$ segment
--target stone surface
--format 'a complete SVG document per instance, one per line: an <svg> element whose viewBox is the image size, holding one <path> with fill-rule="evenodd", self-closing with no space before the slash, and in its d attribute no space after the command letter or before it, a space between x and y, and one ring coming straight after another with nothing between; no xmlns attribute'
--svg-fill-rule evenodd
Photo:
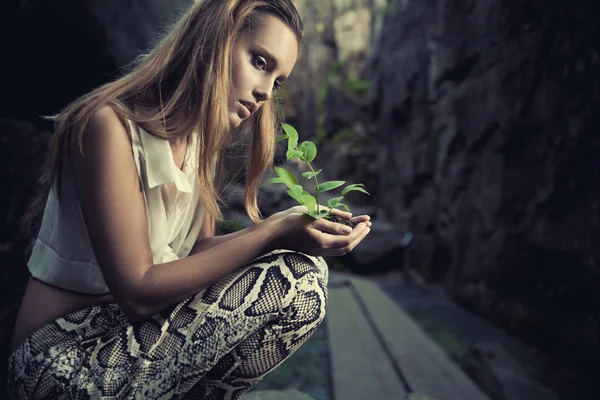
<svg viewBox="0 0 600 400"><path fill-rule="evenodd" d="M472 378L496 400L558 400L558 396L547 388L542 386L528 375L515 359L497 342L482 342L476 344L467 354L463 363L463 367Z"/></svg>
<svg viewBox="0 0 600 400"><path fill-rule="evenodd" d="M264 391L258 391L250 392L246 395L242 397L245 400L314 400L313 398L296 390L266 390Z"/></svg>
<svg viewBox="0 0 600 400"><path fill-rule="evenodd" d="M372 224L370 233L365 238L353 251L344 256L344 263L352 270L359 271L365 274L374 274L388 271L391 269L402 269L404 248L402 240L402 233L397 230L393 225L384 221L376 221Z"/></svg>
<svg viewBox="0 0 600 400"><path fill-rule="evenodd" d="M0 119L0 216L2 223L0 230L0 299L0 399L5 389L7 362L14 323L28 276L24 251L29 241L18 232L18 222L29 205L41 172L40 168L43 161L50 136L50 131L32 124Z"/></svg>
<svg viewBox="0 0 600 400"><path fill-rule="evenodd" d="M407 281L401 272L396 271L372 278L395 300L400 307L408 313L431 338L441 346L452 360L465 368L465 360L470 351L479 343L488 342L498 343L521 367L532 379L558 395L561 400L596 400L598 396L595 381L586 382L561 360L555 359L548 353L509 334L503 327L492 324L485 316L475 314L449 298L440 284L433 285L426 282L418 283Z"/></svg>
<svg viewBox="0 0 600 400"><path fill-rule="evenodd" d="M9 0L3 2L0 20L0 41L7 54L11 54L13 62L4 64L1 81L3 89L0 117L29 121L37 120L39 115L47 115L55 113L82 94L120 74L120 70L148 49L150 43L156 40L161 29L167 25L191 0L156 1L150 0L139 0L123 2L119 0L93 0L84 2L72 0L34 1Z"/></svg>
<svg viewBox="0 0 600 400"><path fill-rule="evenodd" d="M293 0L303 19L305 31L298 59L289 81L285 86L284 93L287 105L286 112L288 122L294 125L304 139L315 136L319 110L317 99L319 91L327 79L327 73L335 61L336 47L333 24L334 15L330 0L316 2L311 0Z"/></svg>
<svg viewBox="0 0 600 400"><path fill-rule="evenodd" d="M333 24L337 50L337 59L345 66L347 75L354 78L360 77L364 72L367 59L367 54L371 37L371 25L372 15L371 0L333 0L333 6L335 14Z"/></svg>
<svg viewBox="0 0 600 400"><path fill-rule="evenodd" d="M335 62L339 61L345 75L354 78L364 77L368 66L369 57L373 48L372 44L378 36L386 6L386 0L325 0L321 1L301 0L293 0L303 18L305 26L305 33L298 60L285 90L287 106L286 112L289 122L295 125L303 137L310 138L316 136L321 111L319 107L319 94L328 81L328 75L333 71Z"/></svg>
<svg viewBox="0 0 600 400"><path fill-rule="evenodd" d="M436 398L426 395L417 393L410 393L407 398L407 400L438 400L440 399Z"/></svg>
<svg viewBox="0 0 600 400"><path fill-rule="evenodd" d="M597 5L589 2L529 2L492 0L472 2L433 0L425 2L398 0L390 1L372 67L371 110L379 145L381 216L402 230L415 232L410 251L411 265L432 279L446 282L449 289L458 298L506 326L590 371L600 355L600 302L596 289L600 283L600 201L599 182L600 116L596 111L600 102L599 54Z"/></svg>
<svg viewBox="0 0 600 400"><path fill-rule="evenodd" d="M374 399L405 399L405 387L401 378L396 372L387 347L383 345L379 339L380 334L372 324L371 314L362 307L363 303L352 286L346 284L341 286L329 285L328 296L328 314L327 325L329 338L330 358L333 394L335 399L353 400Z"/></svg>

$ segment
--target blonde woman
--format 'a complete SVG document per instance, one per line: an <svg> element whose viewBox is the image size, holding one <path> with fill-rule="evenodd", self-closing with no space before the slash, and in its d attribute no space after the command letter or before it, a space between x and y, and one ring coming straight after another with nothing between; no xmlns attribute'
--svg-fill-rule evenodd
<svg viewBox="0 0 600 400"><path fill-rule="evenodd" d="M54 117L56 127L39 193L22 224L29 233L34 216L44 211L41 227L32 244L28 266L30 277L14 330L9 368L8 392L13 399L106 398L131 399L238 399L293 353L317 328L326 313L328 271L322 256L340 256L352 250L369 232L369 217L335 212L359 225L347 233L342 224L308 218L298 206L261 220L256 199L258 188L273 159L276 127L274 93L292 72L302 35L302 21L290 0L204 0L194 3L150 53L139 59L130 73L85 95ZM249 135L250 145L247 156L245 208L254 225L236 233L214 237L215 221L220 220L218 190L222 155L234 135Z"/></svg>

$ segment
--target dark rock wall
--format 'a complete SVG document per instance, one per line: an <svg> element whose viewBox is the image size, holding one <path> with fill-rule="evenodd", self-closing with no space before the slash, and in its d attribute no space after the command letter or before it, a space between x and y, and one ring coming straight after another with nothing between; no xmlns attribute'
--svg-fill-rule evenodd
<svg viewBox="0 0 600 400"><path fill-rule="evenodd" d="M0 20L0 40L6 57L1 66L3 95L0 110L0 117L22 120L34 120L41 114L48 114L57 112L68 103L93 88L120 74L119 70L148 48L149 44L157 38L157 32L180 13L192 0L161 1L133 0L128 1L112 0L71 1L65 0L11 0L3 2Z"/></svg>
<svg viewBox="0 0 600 400"><path fill-rule="evenodd" d="M600 354L600 299L596 289L600 284L600 191L600 97L598 4L587 1L518 1L396 0L389 3L373 65L371 101L380 161L380 198L383 215L416 236L408 249L409 265L435 280L443 280L457 298L537 341L564 347L564 355L591 362Z"/></svg>

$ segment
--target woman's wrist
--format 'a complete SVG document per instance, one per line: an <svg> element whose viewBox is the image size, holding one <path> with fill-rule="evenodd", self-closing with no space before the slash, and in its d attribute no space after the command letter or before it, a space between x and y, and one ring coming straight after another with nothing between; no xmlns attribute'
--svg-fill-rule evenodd
<svg viewBox="0 0 600 400"><path fill-rule="evenodd" d="M281 239L285 231L285 226L281 223L284 216L277 216L273 215L263 222L257 227L260 229L265 229L267 232L267 239L265 245L265 252L270 252L276 249L281 248Z"/></svg>
<svg viewBox="0 0 600 400"><path fill-rule="evenodd" d="M209 249L233 239L250 233L259 227L260 223L259 225L252 225L243 229L239 231L217 236L211 236L203 238L199 238L194 245L189 255L193 255Z"/></svg>

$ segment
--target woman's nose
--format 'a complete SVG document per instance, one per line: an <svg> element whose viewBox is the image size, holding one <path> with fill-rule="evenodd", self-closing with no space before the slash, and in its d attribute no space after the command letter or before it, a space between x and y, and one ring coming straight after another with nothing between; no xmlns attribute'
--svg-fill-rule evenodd
<svg viewBox="0 0 600 400"><path fill-rule="evenodd" d="M254 92L257 101L269 101L272 95L272 89L268 90L265 90L261 88L256 88Z"/></svg>

